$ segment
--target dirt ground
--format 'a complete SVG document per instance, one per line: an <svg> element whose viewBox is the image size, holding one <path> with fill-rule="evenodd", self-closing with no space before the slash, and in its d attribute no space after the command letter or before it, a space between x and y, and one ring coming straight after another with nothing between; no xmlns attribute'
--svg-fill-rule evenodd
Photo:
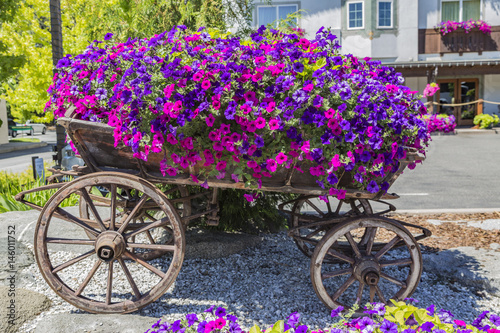
<svg viewBox="0 0 500 333"><path fill-rule="evenodd" d="M480 228L465 225L467 221L482 221L492 219L500 219L500 212L494 212L492 213L462 214L435 214L431 215L413 214L392 214L387 217L413 224L421 226L428 229L432 232L432 236L419 242L427 251L437 251L446 249L466 246L470 246L478 248L491 249L490 244L495 243L500 244L500 221L497 230L484 230ZM438 225L427 222L429 220L439 220L444 222ZM414 234L418 230L409 229ZM500 252L500 249L495 250Z"/></svg>

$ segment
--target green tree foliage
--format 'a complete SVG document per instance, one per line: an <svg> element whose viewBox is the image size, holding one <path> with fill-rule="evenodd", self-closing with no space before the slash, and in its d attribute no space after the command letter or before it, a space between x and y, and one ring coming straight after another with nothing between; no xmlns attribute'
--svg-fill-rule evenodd
<svg viewBox="0 0 500 333"><path fill-rule="evenodd" d="M0 40L0 84L7 81L11 77L17 74L19 70L24 64L26 59L23 55L12 55L10 54L8 46ZM0 28L4 22L11 22L14 18L17 11L18 5L18 0L2 0L0 3Z"/></svg>

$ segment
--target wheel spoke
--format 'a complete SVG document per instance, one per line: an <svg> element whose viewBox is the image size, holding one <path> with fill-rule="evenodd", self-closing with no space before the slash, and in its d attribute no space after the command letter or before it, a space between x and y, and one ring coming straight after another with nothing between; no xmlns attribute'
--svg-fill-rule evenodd
<svg viewBox="0 0 500 333"><path fill-rule="evenodd" d="M340 211L343 204L343 202L344 201L340 200L335 212L335 215L338 215Z"/></svg>
<svg viewBox="0 0 500 333"><path fill-rule="evenodd" d="M375 254L375 258L378 260L388 251L392 248L393 248L396 243L401 239L397 234L392 240L388 243L379 251Z"/></svg>
<svg viewBox="0 0 500 333"><path fill-rule="evenodd" d="M163 218L163 219L157 221L153 223L149 223L146 225L137 229L134 231L127 234L124 234L125 239L135 236L141 233L151 229L165 225L167 221L167 218Z"/></svg>
<svg viewBox="0 0 500 333"><path fill-rule="evenodd" d="M108 265L108 274L107 281L106 300L106 304L111 304L112 285L113 273L113 264L114 260L111 260Z"/></svg>
<svg viewBox="0 0 500 333"><path fill-rule="evenodd" d="M370 286L370 303L374 303L374 299L376 291L376 290L375 286Z"/></svg>
<svg viewBox="0 0 500 333"><path fill-rule="evenodd" d="M77 225L91 233L92 235L96 236L100 233L99 232L88 225L81 219L78 218L73 215L67 211L57 206L54 212L55 217L56 217Z"/></svg>
<svg viewBox="0 0 500 333"><path fill-rule="evenodd" d="M130 272L126 266L125 263L122 258L118 258L118 261L122 268L125 274L130 285L137 300L141 298L142 296L135 282L132 277L132 276Z"/></svg>
<svg viewBox="0 0 500 333"><path fill-rule="evenodd" d="M403 258L405 259L400 259L381 261L379 262L381 267L394 266L404 266L409 265L413 263L413 260L410 258Z"/></svg>
<svg viewBox="0 0 500 333"><path fill-rule="evenodd" d="M349 264L354 264L355 262L355 260L347 256L336 251L332 249L329 249L327 253L332 256L342 260L351 263Z"/></svg>
<svg viewBox="0 0 500 333"><path fill-rule="evenodd" d="M147 229L146 234L148 238L151 243L152 244L156 244L156 243L149 230L148 231ZM147 222L145 222L143 217L140 217L140 219L143 224L145 223Z"/></svg>
<svg viewBox="0 0 500 333"><path fill-rule="evenodd" d="M80 192L82 196L87 203L95 218L98 224L102 231L106 231L106 228L97 210L97 209L85 188L83 188Z"/></svg>
<svg viewBox="0 0 500 333"><path fill-rule="evenodd" d="M124 254L124 255L140 264L163 279L165 277L165 273L155 267L151 265L147 262L139 258L134 254L130 253L129 251L125 251Z"/></svg>
<svg viewBox="0 0 500 333"><path fill-rule="evenodd" d="M365 283L364 285L364 283L360 281L359 283L358 292L357 290L356 300L355 304L361 304L362 299L362 295Z"/></svg>
<svg viewBox="0 0 500 333"><path fill-rule="evenodd" d="M117 193L117 187L115 184L111 184L111 196L110 215L110 221L109 230L115 230L116 209Z"/></svg>
<svg viewBox="0 0 500 333"><path fill-rule="evenodd" d="M347 289L356 279L355 278L352 274L349 279L345 281L342 285L331 297L333 301L336 301Z"/></svg>
<svg viewBox="0 0 500 333"><path fill-rule="evenodd" d="M324 214L322 210L321 210L308 199L306 199L306 201L318 214L322 217L324 217L325 214Z"/></svg>
<svg viewBox="0 0 500 333"><path fill-rule="evenodd" d="M339 276L343 275L352 274L353 271L352 268L348 268L346 269L342 269L331 272L325 273L321 275L322 280L323 280Z"/></svg>
<svg viewBox="0 0 500 333"><path fill-rule="evenodd" d="M46 238L46 243L61 244L83 245L87 245L94 246L95 244L95 240L83 239L73 239L55 238Z"/></svg>
<svg viewBox="0 0 500 333"><path fill-rule="evenodd" d="M143 194L143 195L140 200L134 207L130 214L127 217L118 230L119 233L123 233L127 226L133 218L135 215L142 207L146 202L148 198L146 194Z"/></svg>
<svg viewBox="0 0 500 333"><path fill-rule="evenodd" d="M403 288L406 288L406 283L398 280L395 278L386 274L387 273L380 272L380 277L381 277Z"/></svg>
<svg viewBox="0 0 500 333"><path fill-rule="evenodd" d="M352 235L349 230L345 235L345 236L350 244L357 258L361 258L361 254L356 242L355 241L352 236Z"/></svg>
<svg viewBox="0 0 500 333"><path fill-rule="evenodd" d="M372 229L370 234L368 240L366 247L366 253L367 255L371 255L372 250L374 242L378 228L377 227L371 228L369 229Z"/></svg>
<svg viewBox="0 0 500 333"><path fill-rule="evenodd" d="M382 303L386 304L387 302L384 296L383 295L383 294L378 285L375 286L376 294L377 294L379 298Z"/></svg>
<svg viewBox="0 0 500 333"><path fill-rule="evenodd" d="M155 250L159 250L173 252L177 248L173 245L159 244L153 244L137 243L129 242L131 243L127 243L127 247L129 247L133 249L137 248L141 248Z"/></svg>
<svg viewBox="0 0 500 333"><path fill-rule="evenodd" d="M318 234L323 231L325 231L320 227L317 228L317 229L310 233L305 236L307 239L311 239L314 236Z"/></svg>
<svg viewBox="0 0 500 333"><path fill-rule="evenodd" d="M95 249L93 249L89 251L66 262L55 267L52 271L54 274L82 260L90 256L95 253Z"/></svg>
<svg viewBox="0 0 500 333"><path fill-rule="evenodd" d="M76 289L75 294L76 296L80 296L83 291L88 284L91 279L94 275L97 270L100 266L102 262L101 260L97 260L96 262L89 273L84 280L77 290Z"/></svg>

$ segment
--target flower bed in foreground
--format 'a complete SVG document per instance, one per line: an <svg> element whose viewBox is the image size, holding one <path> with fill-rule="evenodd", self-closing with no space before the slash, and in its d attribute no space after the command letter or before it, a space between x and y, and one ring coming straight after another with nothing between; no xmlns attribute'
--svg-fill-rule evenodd
<svg viewBox="0 0 500 333"><path fill-rule="evenodd" d="M300 313L291 313L286 320L279 320L271 327L262 330L257 326L252 327L248 333L333 333L414 333L418 332L439 333L476 333L480 332L493 333L500 333L500 316L484 311L471 323L465 323L464 321L455 319L451 312L443 309L437 311L433 304L425 310L412 305L419 302L409 297L408 303L391 301L394 306L387 306L381 303L374 303L367 306L364 312L367 316L351 319L354 309L344 315L342 306L332 311L331 317L339 317L339 321L328 328L313 330L300 322ZM245 333L238 324L238 318L221 307L216 308L212 306L201 314L188 314L184 319L170 323L159 320L149 329L144 333L163 333L167 332L190 333L217 333L221 332L238 333Z"/></svg>
<svg viewBox="0 0 500 333"><path fill-rule="evenodd" d="M313 41L262 27L245 40L202 28L193 34L185 32L182 26L145 40L131 39L124 43L113 43L111 34L106 35L104 42L94 41L82 55L64 57L57 66L60 70L49 90L51 98L46 107L57 116L63 116L68 108L74 108L78 119L107 123L114 128L115 145L130 146L136 157L147 161L149 154L162 154L161 172L165 175L174 176L196 166L196 171L189 175L202 186L207 177L228 178L254 188L260 187L263 177L271 177L283 168L295 168L300 172L311 174L326 193L343 198L346 188L362 189L372 193L386 192L389 186L383 177L399 167L399 160L405 157L405 147L413 147L423 153L429 139L425 123L417 116L427 111L415 92L404 86L404 78L394 70L368 58L359 59L351 55L341 55L336 37L326 29L320 29ZM350 175L351 183L342 185L338 182L343 174Z"/></svg>

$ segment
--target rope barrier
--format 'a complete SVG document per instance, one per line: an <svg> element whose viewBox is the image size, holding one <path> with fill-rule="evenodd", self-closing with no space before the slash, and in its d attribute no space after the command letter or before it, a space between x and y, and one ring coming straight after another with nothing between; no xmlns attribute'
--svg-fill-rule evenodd
<svg viewBox="0 0 500 333"><path fill-rule="evenodd" d="M488 101L482 99L478 99L478 100L470 102L462 103L448 104L444 104L436 102L425 102L424 105L431 105L429 104L444 106L451 106L449 107L461 106L479 103L485 103L489 104L500 105L500 102L496 102Z"/></svg>

